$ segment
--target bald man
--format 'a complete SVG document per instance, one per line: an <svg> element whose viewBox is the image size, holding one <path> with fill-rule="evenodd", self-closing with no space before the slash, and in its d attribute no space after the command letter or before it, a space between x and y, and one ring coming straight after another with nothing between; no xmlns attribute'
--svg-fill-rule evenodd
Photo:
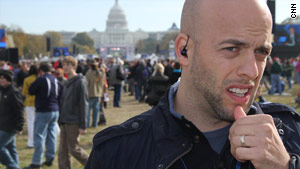
<svg viewBox="0 0 300 169"><path fill-rule="evenodd" d="M178 36L175 43L177 56L182 68L182 76L180 81L173 85L156 107L119 125L106 129L95 136L93 148L85 169L166 169L255 169L287 169L291 168L300 169L299 155L300 151L300 117L294 109L280 104L260 104L253 101L266 64L266 59L272 50L271 41L272 18L264 0L208 0L186 0L182 13L181 26L181 32Z"/></svg>

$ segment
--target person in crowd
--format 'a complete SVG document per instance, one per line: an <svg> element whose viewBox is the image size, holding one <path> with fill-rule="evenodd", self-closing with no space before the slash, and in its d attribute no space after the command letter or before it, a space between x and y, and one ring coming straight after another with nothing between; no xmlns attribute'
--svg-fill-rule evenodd
<svg viewBox="0 0 300 169"><path fill-rule="evenodd" d="M24 83L22 91L23 96L25 96L25 103L24 101L26 117L27 127L28 138L27 141L27 147L30 148L34 148L34 128L35 110L35 104L34 106L35 100L35 96L29 94L29 88L30 86L37 78L38 71L36 66L35 65L31 65L29 70L28 75L29 76L24 79Z"/></svg>
<svg viewBox="0 0 300 169"><path fill-rule="evenodd" d="M91 67L85 75L88 83L88 93L89 101L88 112L87 127L90 127L90 112L93 108L92 125L92 127L97 127L99 117L100 103L100 98L101 98L103 94L103 90L105 75L105 73L103 69L99 69L98 64L97 62L93 61L90 65Z"/></svg>
<svg viewBox="0 0 300 169"><path fill-rule="evenodd" d="M144 86L143 85L142 91L142 95L139 100L139 102L143 102L145 101L145 97L149 94L147 90L149 82L148 84L148 81L149 79L154 72L154 70L150 62L150 60L142 60L142 62L143 62L145 66L143 71L142 72L142 78Z"/></svg>
<svg viewBox="0 0 300 169"><path fill-rule="evenodd" d="M165 76L164 73L164 67L161 63L157 63L159 64L156 64L154 72L156 73L152 76L150 78L148 82L148 89L149 91L147 97L145 101L147 103L151 106L156 106L161 98L165 93L166 92L169 85L169 80L168 76Z"/></svg>
<svg viewBox="0 0 300 169"><path fill-rule="evenodd" d="M180 64L179 62L175 62L174 65L174 69L172 73L170 74L169 79L169 84L172 85L177 82L180 77L181 77L181 73Z"/></svg>
<svg viewBox="0 0 300 169"><path fill-rule="evenodd" d="M122 85L124 85L124 83L125 75L123 66L124 62L119 58L117 58L115 64L113 64L113 66L110 70L110 76L109 74L110 80L110 85L114 87L114 91L113 106L114 107L120 108L121 106L121 101L122 89Z"/></svg>
<svg viewBox="0 0 300 169"><path fill-rule="evenodd" d="M24 112L23 98L21 92L12 84L13 78L13 73L9 70L0 70L0 91L1 89L0 96L0 163L4 165L8 169L19 169L19 160L16 145L16 136L18 133L21 134L23 130L24 120L24 115L23 110Z"/></svg>
<svg viewBox="0 0 300 169"><path fill-rule="evenodd" d="M65 76L63 75L65 74L63 69L61 68L59 68L55 70L55 76L63 86L64 84L67 80Z"/></svg>
<svg viewBox="0 0 300 169"><path fill-rule="evenodd" d="M83 74L84 66L85 65L83 60L79 60L78 63L76 70L76 73L78 74L82 73L80 74Z"/></svg>
<svg viewBox="0 0 300 169"><path fill-rule="evenodd" d="M134 75L135 74L134 78L135 82L134 81L135 89L135 97L139 102L143 102L144 100L145 93L145 89L147 81L147 80L150 75L148 71L147 66L145 62L146 61L142 59L140 60L139 60L136 66Z"/></svg>
<svg viewBox="0 0 300 169"><path fill-rule="evenodd" d="M79 145L79 136L86 133L88 113L88 95L87 82L84 76L76 73L77 61L73 56L67 56L63 61L63 69L68 77L68 79L63 87L61 98L59 122L60 128L60 140L58 156L58 163L60 169L71 169L71 155L76 159L84 166L87 161L88 155Z"/></svg>
<svg viewBox="0 0 300 169"><path fill-rule="evenodd" d="M13 80L16 84L17 80L17 76L19 72L20 72L22 68L22 64L20 63L16 64L14 64L13 69Z"/></svg>
<svg viewBox="0 0 300 169"><path fill-rule="evenodd" d="M295 84L298 83L298 74L296 68L299 58L300 54L298 56L292 59L292 63L294 68L293 77L294 82Z"/></svg>
<svg viewBox="0 0 300 169"><path fill-rule="evenodd" d="M29 95L36 95L35 104L36 114L34 124L34 152L31 164L24 169L38 169L42 167L42 165L51 166L56 155L57 135L58 125L57 123L59 115L59 102L61 90L62 87L60 83L51 73L51 65L48 63L41 63L39 69L39 77L33 82L29 88ZM42 163L45 146L46 146L45 157L46 161Z"/></svg>
<svg viewBox="0 0 300 169"><path fill-rule="evenodd" d="M22 63L21 69L20 70L17 74L16 79L16 84L20 91L22 91L24 80L28 75L28 67L27 63Z"/></svg>
<svg viewBox="0 0 300 169"><path fill-rule="evenodd" d="M286 60L283 70L284 70L284 74L288 83L288 89L291 90L292 88L293 83L292 85L292 79L294 70L294 66L292 65L290 60Z"/></svg>
<svg viewBox="0 0 300 169"><path fill-rule="evenodd" d="M168 59L166 59L165 62L165 70L164 75L168 76L169 78L174 69L172 65L170 60Z"/></svg>
<svg viewBox="0 0 300 169"><path fill-rule="evenodd" d="M129 96L134 96L135 90L134 84L135 80L135 71L137 66L136 66L138 62L136 61L138 60L133 60L135 61L130 62L129 69L128 78L127 76L128 84L129 92L130 92Z"/></svg>
<svg viewBox="0 0 300 169"><path fill-rule="evenodd" d="M297 60L298 60L298 61L295 68L296 68L297 78L297 84L300 84L300 53Z"/></svg>
<svg viewBox="0 0 300 169"><path fill-rule="evenodd" d="M12 68L8 63L4 61L0 61L0 69L8 70L12 70Z"/></svg>
<svg viewBox="0 0 300 169"><path fill-rule="evenodd" d="M267 88L268 93L270 93L270 89L271 90L269 86L271 78L269 77L271 76L270 72L271 66L273 62L271 56L268 56L266 62L267 62L266 65L263 75L262 79L261 80L261 84L263 84L265 88L266 90Z"/></svg>
<svg viewBox="0 0 300 169"><path fill-rule="evenodd" d="M282 65L281 64L279 58L275 57L272 59L274 60L272 65L271 66L270 72L271 74L271 89L270 93L271 95L275 93L276 91L281 95L282 95L283 89L282 90L281 78L281 74L283 71Z"/></svg>
<svg viewBox="0 0 300 169"><path fill-rule="evenodd" d="M171 87L156 107L142 114L132 118L122 124L105 129L94 137L93 148L85 169L103 168L108 169L120 168L125 169L209 169L286 169L293 168L300 169L300 154L299 150L300 144L300 117L294 109L284 105L271 103L263 104L254 102L255 96L261 80L266 63L266 57L270 54L272 47L272 17L265 0L244 0L242 4L240 0L185 0L181 21L180 32L175 41L175 49L178 60L182 67L182 75L180 80Z"/></svg>
<svg viewBox="0 0 300 169"><path fill-rule="evenodd" d="M108 83L106 77L106 72L107 68L105 64L104 64L102 59L98 60L100 61L99 64L99 68L103 70L104 72L104 83L103 90L100 102L99 114L99 118L98 125L106 125L106 119L104 111L104 109L107 105L108 99L109 99L108 94Z"/></svg>

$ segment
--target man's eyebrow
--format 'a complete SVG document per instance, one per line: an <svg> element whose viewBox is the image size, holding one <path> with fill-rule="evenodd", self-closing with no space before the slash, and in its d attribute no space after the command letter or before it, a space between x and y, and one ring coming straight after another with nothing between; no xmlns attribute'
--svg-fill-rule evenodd
<svg viewBox="0 0 300 169"><path fill-rule="evenodd" d="M259 49L263 49L264 50L271 51L273 47L271 46L273 45L263 45L258 48Z"/></svg>
<svg viewBox="0 0 300 169"><path fill-rule="evenodd" d="M232 44L238 46L249 46L249 44L245 42L240 41L235 39L227 39L229 40L225 40L219 43L218 45L228 44Z"/></svg>
<svg viewBox="0 0 300 169"><path fill-rule="evenodd" d="M239 40L233 39L227 39L229 40L225 40L219 43L219 45L228 44L232 44L238 46L249 46L249 43L244 42ZM272 49L272 45L270 45L266 44L268 45L263 45L257 48L260 48L258 49L270 50Z"/></svg>

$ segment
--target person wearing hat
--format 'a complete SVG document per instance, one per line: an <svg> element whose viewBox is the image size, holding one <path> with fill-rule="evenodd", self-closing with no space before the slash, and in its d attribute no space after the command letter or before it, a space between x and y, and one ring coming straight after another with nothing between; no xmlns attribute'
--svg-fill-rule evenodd
<svg viewBox="0 0 300 169"><path fill-rule="evenodd" d="M24 121L24 115L23 111L24 109L23 98L21 93L12 83L13 77L13 73L8 70L0 70L0 85L1 89L0 100L0 158L0 162L8 168L19 168L19 162L18 155L16 147L16 136L18 132L20 135L23 129Z"/></svg>

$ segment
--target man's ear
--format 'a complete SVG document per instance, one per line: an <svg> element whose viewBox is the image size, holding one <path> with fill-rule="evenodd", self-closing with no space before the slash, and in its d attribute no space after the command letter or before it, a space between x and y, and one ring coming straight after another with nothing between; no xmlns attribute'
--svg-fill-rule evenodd
<svg viewBox="0 0 300 169"><path fill-rule="evenodd" d="M180 33L177 37L175 41L175 48L177 56L179 62L182 66L186 66L189 64L188 55L189 57L188 50L189 52L188 48L189 49L187 45L188 40L188 36L185 34Z"/></svg>

